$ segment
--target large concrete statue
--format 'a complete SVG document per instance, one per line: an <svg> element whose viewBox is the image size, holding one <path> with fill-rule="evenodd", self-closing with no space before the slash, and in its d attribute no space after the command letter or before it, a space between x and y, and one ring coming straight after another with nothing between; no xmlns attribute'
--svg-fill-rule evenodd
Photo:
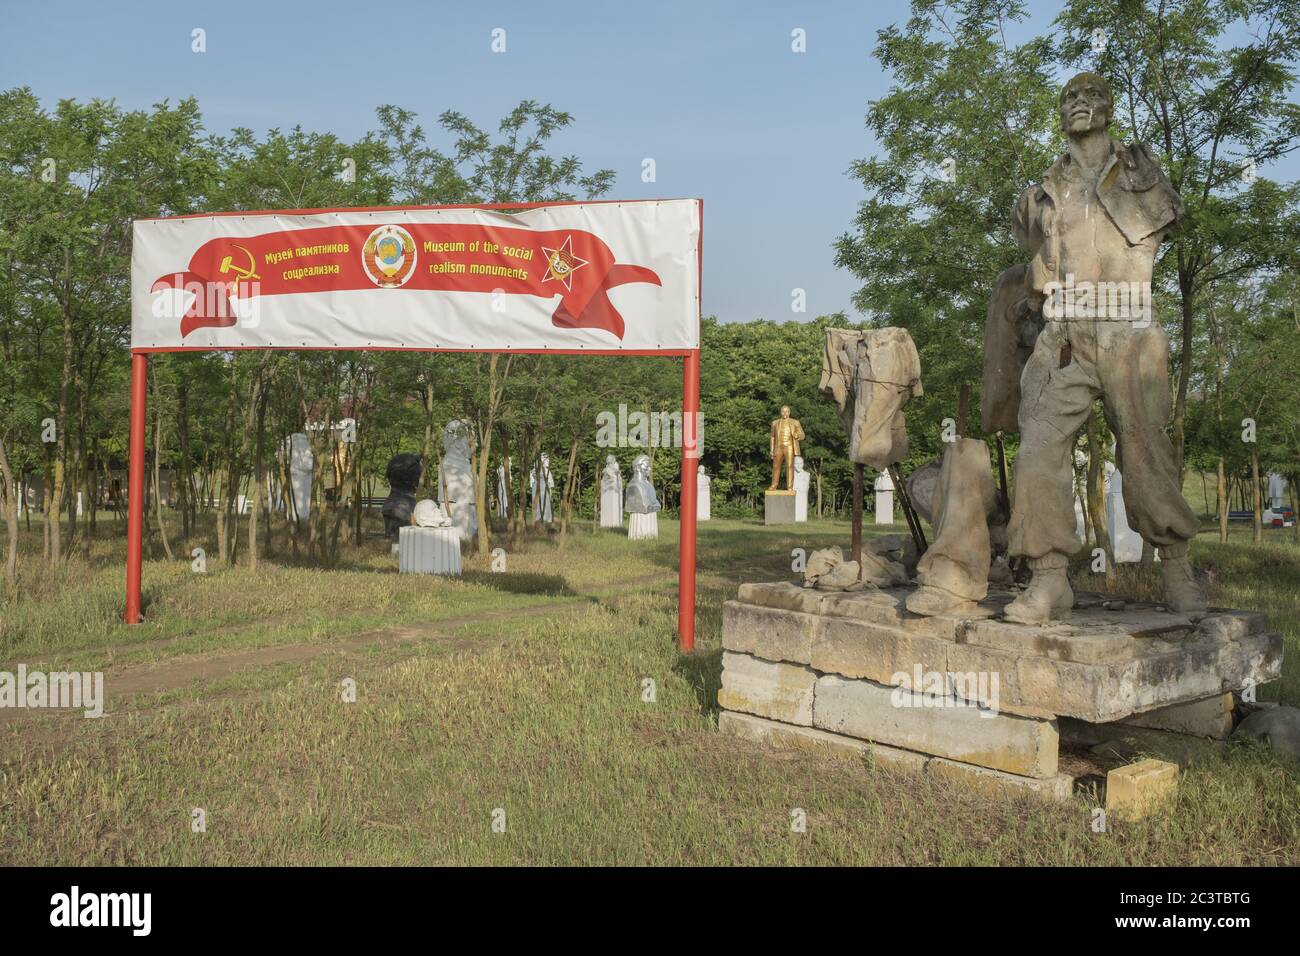
<svg viewBox="0 0 1300 956"><path fill-rule="evenodd" d="M530 473L529 479L530 493L532 497L534 521L550 524L553 520L552 502L554 486L554 480L551 472L549 455L544 452Z"/></svg>
<svg viewBox="0 0 1300 956"><path fill-rule="evenodd" d="M1099 397L1117 441L1129 523L1160 552L1166 603L1175 611L1196 611L1205 606L1188 560L1188 544L1199 524L1182 496L1175 451L1165 431L1170 406L1167 336L1152 316L1150 293L1153 264L1160 243L1181 218L1183 204L1150 151L1140 144L1124 146L1107 133L1113 99L1104 79L1084 72L1068 81L1059 97L1060 115L1069 150L1051 166L1040 183L1023 192L1014 211L1013 228L1018 243L1033 257L1021 274L1022 289L1001 289L1009 280L1004 272L998 294L1015 302L1015 327L1033 326L1037 312L1044 321L1021 375L1017 422L1022 440L1015 466L1015 492L1009 530L1010 554L1028 558L1033 575L1029 588L1006 608L1007 619L1023 623L1043 622L1068 614L1074 599L1067 577L1067 557L1079 548L1074 533L1070 455L1073 440Z"/></svg>
<svg viewBox="0 0 1300 956"><path fill-rule="evenodd" d="M308 436L304 433L295 433L285 440L284 453L288 457L292 502L285 500L285 509L287 514L301 522L305 522L310 518L314 465L314 457Z"/></svg>
<svg viewBox="0 0 1300 956"><path fill-rule="evenodd" d="M911 399L922 395L920 360L910 335L902 328L885 328L864 331L827 329L819 391L835 403L849 437L849 460L882 471L907 457L909 450L903 408Z"/></svg>
<svg viewBox="0 0 1300 956"><path fill-rule="evenodd" d="M385 533L394 543L398 542L401 527L409 525L416 505L415 493L423 470L420 457L412 453L400 453L391 458L386 469L386 476L390 489L381 512L384 518Z"/></svg>
<svg viewBox="0 0 1300 956"><path fill-rule="evenodd" d="M470 457L469 427L464 421L454 420L445 425L443 437L444 454L440 462L439 483L441 506L459 532L462 541L472 540L477 531L475 484Z"/></svg>
<svg viewBox="0 0 1300 956"><path fill-rule="evenodd" d="M786 490L790 492L794 491L794 458L800 455L800 442L806 437L798 420L791 417L790 407L784 405L780 410L780 416L772 422L770 432L769 453L772 460L772 476L770 490L777 491L783 468L786 474Z"/></svg>
<svg viewBox="0 0 1300 956"><path fill-rule="evenodd" d="M623 495L623 481L619 464L613 455L608 455L601 477L600 486L600 508L599 521L600 527L608 527L617 528L622 527Z"/></svg>

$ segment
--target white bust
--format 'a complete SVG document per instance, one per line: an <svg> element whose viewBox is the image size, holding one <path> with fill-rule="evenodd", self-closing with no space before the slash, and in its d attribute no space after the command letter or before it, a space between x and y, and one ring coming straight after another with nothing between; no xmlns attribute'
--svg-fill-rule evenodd
<svg viewBox="0 0 1300 956"><path fill-rule="evenodd" d="M453 523L433 499L424 499L416 503L412 515L412 519L415 525L419 527L431 528L448 527Z"/></svg>

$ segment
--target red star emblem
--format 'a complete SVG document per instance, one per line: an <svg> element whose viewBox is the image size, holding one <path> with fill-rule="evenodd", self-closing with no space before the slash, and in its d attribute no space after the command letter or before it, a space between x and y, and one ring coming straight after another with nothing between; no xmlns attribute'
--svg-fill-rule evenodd
<svg viewBox="0 0 1300 956"><path fill-rule="evenodd" d="M572 237L568 235L559 249L554 249L543 246L543 251L546 255L548 267L542 281L545 282L553 279L563 283L567 291L571 291L572 276L577 270L586 265L588 261L575 256L572 250Z"/></svg>

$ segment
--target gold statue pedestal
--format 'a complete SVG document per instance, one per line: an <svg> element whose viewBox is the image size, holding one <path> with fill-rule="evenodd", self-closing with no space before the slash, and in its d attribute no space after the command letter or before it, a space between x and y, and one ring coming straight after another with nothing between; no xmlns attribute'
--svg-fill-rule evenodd
<svg viewBox="0 0 1300 956"><path fill-rule="evenodd" d="M767 490L765 494L764 525L796 524L796 493L792 490Z"/></svg>

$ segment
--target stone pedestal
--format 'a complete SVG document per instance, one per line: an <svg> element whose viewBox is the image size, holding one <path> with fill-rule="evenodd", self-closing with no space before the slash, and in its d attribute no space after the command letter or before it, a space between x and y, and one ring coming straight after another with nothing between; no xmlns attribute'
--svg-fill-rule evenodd
<svg viewBox="0 0 1300 956"><path fill-rule="evenodd" d="M629 513L628 518L628 540L658 539L657 513L642 514L638 513Z"/></svg>
<svg viewBox="0 0 1300 956"><path fill-rule="evenodd" d="M1026 792L1063 798L1071 794L1073 779L1058 769L1059 717L1098 726L1123 721L1221 735L1226 693L1280 677L1283 641L1259 613L1223 610L1181 615L1147 603L1107 611L1100 596L1081 594L1069 620L1042 626L1016 625L999 617L1012 592L996 591L964 616L919 617L905 610L909 588L827 593L787 583L741 585L737 599L724 604L720 730L773 744L874 758L997 793Z"/></svg>
<svg viewBox="0 0 1300 956"><path fill-rule="evenodd" d="M794 491L767 491L765 494L764 525L794 524L796 520L796 497Z"/></svg>
<svg viewBox="0 0 1300 956"><path fill-rule="evenodd" d="M454 526L439 528L427 528L408 526L400 529L398 542L396 546L399 559L399 573L407 573L457 575L461 574L460 531Z"/></svg>

